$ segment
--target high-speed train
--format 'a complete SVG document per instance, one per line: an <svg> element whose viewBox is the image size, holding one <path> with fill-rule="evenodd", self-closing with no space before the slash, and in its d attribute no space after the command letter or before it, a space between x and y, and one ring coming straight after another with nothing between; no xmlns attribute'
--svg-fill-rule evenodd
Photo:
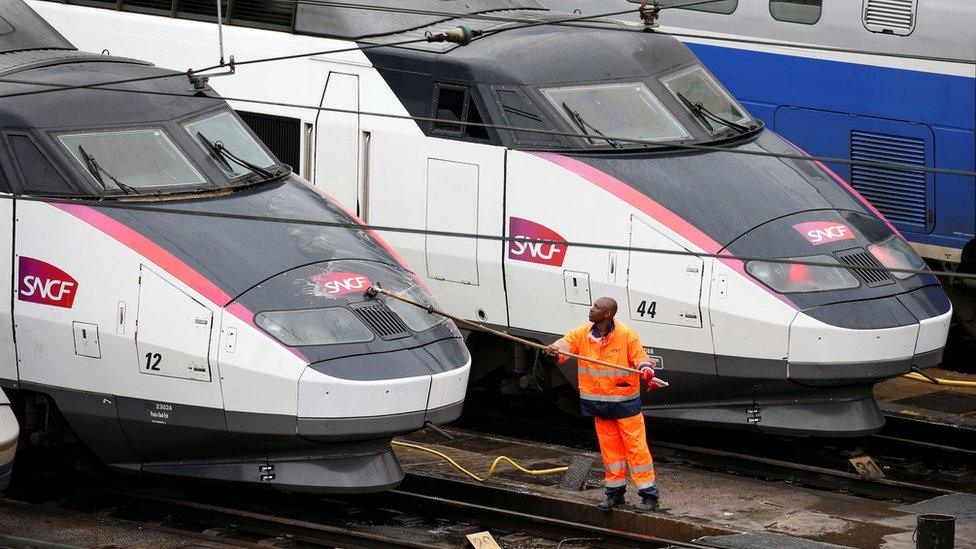
<svg viewBox="0 0 976 549"><path fill-rule="evenodd" d="M674 34L686 44L749 111L769 127L812 154L829 157L976 172L976 33L972 33L976 4L968 0L865 0L861 2L824 2L820 0L720 1L661 12L658 31ZM924 258L946 270L976 273L976 177L963 175L888 169L837 163L828 165L877 207ZM976 336L976 287L955 278L946 286L957 312L955 322ZM625 0L594 3L584 0L550 0L547 5L561 9L578 9L585 14L600 14L637 7ZM638 22L636 14L618 16Z"/></svg>
<svg viewBox="0 0 976 549"><path fill-rule="evenodd" d="M417 2L407 14L400 3L375 0L354 9L333 2L228 2L223 47L242 61L289 55L287 60L238 67L237 74L213 82L284 157L374 225L483 235L482 239L386 231L383 236L411 263L419 266L433 294L452 312L546 343L585 321L592 299L611 295L622 306L617 318L637 330L671 387L645 395L644 414L665 420L793 434L853 436L877 430L884 422L871 393L874 382L940 361L952 307L934 276L891 274L858 267L921 267L925 265L893 226L843 180L815 162L768 156L800 152L746 112L682 43L668 36L603 28L544 25L521 26L510 19L543 23L561 17L531 0ZM86 48L145 58L170 68L205 67L217 60L217 32L212 13L165 0L153 5L125 0L104 3L32 2L55 27ZM466 338L474 357L472 381L510 395L572 396L576 377L572 365L557 369L519 347L475 333ZM426 42L423 38L465 24L486 34L468 44ZM837 263L838 268L737 261L735 255ZM726 151L691 151L682 145L722 146ZM630 248L647 248L679 253L648 253ZM377 47L409 39L418 43ZM589 242L618 248L573 245Z"/></svg>
<svg viewBox="0 0 976 549"><path fill-rule="evenodd" d="M391 437L455 419L461 412L471 360L455 326L418 308L363 296L373 282L433 304L422 283L387 245L337 202L305 183L270 153L210 88L199 90L185 76L141 61L78 51L19 0L0 4L0 21L11 28L0 35L1 221L5 235L0 272L14 299L4 301L0 337L0 382L13 404L26 438L41 446L80 441L112 469L245 483L312 492L376 491L395 486L404 476L390 445ZM9 451L1 435L0 458ZM198 90L210 96L187 100Z"/></svg>

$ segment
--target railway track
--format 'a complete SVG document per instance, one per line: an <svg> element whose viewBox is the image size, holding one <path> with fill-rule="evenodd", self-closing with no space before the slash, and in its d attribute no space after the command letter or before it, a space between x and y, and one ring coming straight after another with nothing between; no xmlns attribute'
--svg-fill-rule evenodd
<svg viewBox="0 0 976 549"><path fill-rule="evenodd" d="M492 532L501 547L571 546L582 539L588 546L614 548L633 547L671 547L710 548L716 546L652 535L643 531L655 522L644 523L642 528L608 528L573 509L558 511L532 498L493 488L473 489L465 483L431 479L410 475L399 490L373 495L327 497L222 487L216 491L211 485L151 479L134 479L110 474L103 478L78 480L61 475L41 474L19 479L20 486L30 486L30 490L18 489L0 501L4 504L99 517L191 536L216 543L248 547L355 547L456 548L465 543L464 536L486 530Z"/></svg>
<svg viewBox="0 0 976 549"><path fill-rule="evenodd" d="M876 435L854 439L812 439L780 437L757 433L685 428L656 424L649 428L650 443L656 460L683 463L702 469L725 472L765 479L785 481L822 489L849 493L866 497L905 502L915 502L955 492L976 493L976 450L970 447L971 439L944 432L936 439L923 440L899 422ZM518 422L497 406L485 407L470 402L458 426L485 432L558 444L570 444L591 450L598 448L590 422L551 410L518 410ZM858 473L850 459L869 456L883 475L882 479ZM532 417L545 418L545 424L533 421ZM949 443L957 438L962 438L959 444Z"/></svg>

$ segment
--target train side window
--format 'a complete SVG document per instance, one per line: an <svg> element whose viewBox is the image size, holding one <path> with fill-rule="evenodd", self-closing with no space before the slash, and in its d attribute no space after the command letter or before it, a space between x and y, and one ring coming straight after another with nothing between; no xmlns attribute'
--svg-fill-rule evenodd
<svg viewBox="0 0 976 549"><path fill-rule="evenodd" d="M696 4L687 0L660 0L661 7L676 7L680 9L711 12L722 14L732 14L737 8L738 4L738 0L715 0L715 1ZM685 6L682 4L690 4Z"/></svg>
<svg viewBox="0 0 976 549"><path fill-rule="evenodd" d="M466 113L468 91L466 87L437 84L436 89L436 103L433 116L438 120L433 123L433 133L446 136L459 137L463 135L464 128L463 124L454 124L450 122L461 122L466 120Z"/></svg>
<svg viewBox="0 0 976 549"><path fill-rule="evenodd" d="M51 195L65 195L78 194L75 189L61 174L43 153L30 136L23 134L7 134L7 139L16 164L20 172L24 192Z"/></svg>
<svg viewBox="0 0 976 549"><path fill-rule="evenodd" d="M464 86L445 84L437 84L435 88L436 103L434 110L434 116L438 121L434 122L432 132L437 135L459 138L463 137L478 140L489 140L488 131L482 126L472 126L464 124L453 124L452 121L460 122L485 123L479 111L469 88Z"/></svg>
<svg viewBox="0 0 976 549"><path fill-rule="evenodd" d="M773 18L779 21L807 24L811 25L818 22L822 13L822 0L770 0L769 5L769 11Z"/></svg>

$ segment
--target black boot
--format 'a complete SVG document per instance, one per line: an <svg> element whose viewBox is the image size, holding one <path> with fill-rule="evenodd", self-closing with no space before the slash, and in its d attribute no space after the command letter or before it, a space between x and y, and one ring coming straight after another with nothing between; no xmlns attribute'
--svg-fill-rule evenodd
<svg viewBox="0 0 976 549"><path fill-rule="evenodd" d="M598 504L598 508L603 511L611 511L614 507L625 504L624 493L616 493L614 494L608 494L605 500Z"/></svg>
<svg viewBox="0 0 976 549"><path fill-rule="evenodd" d="M642 496L642 500L641 503L635 506L635 510L640 513L644 513L654 511L659 508L659 498L652 496Z"/></svg>

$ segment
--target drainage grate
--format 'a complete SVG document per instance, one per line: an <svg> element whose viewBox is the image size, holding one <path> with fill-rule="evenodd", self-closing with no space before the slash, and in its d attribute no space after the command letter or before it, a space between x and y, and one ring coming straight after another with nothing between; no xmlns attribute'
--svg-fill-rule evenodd
<svg viewBox="0 0 976 549"><path fill-rule="evenodd" d="M369 302L351 305L350 308L371 328L384 340L391 340L398 339L410 336L411 332L398 316L385 305L378 302Z"/></svg>
<svg viewBox="0 0 976 549"><path fill-rule="evenodd" d="M884 268L881 264L869 253L863 248L860 247L836 252L833 254L844 264L856 267L869 267ZM894 279L887 272L865 269L859 269L856 268L848 270L852 273L859 279L870 287L876 287L894 283Z"/></svg>

